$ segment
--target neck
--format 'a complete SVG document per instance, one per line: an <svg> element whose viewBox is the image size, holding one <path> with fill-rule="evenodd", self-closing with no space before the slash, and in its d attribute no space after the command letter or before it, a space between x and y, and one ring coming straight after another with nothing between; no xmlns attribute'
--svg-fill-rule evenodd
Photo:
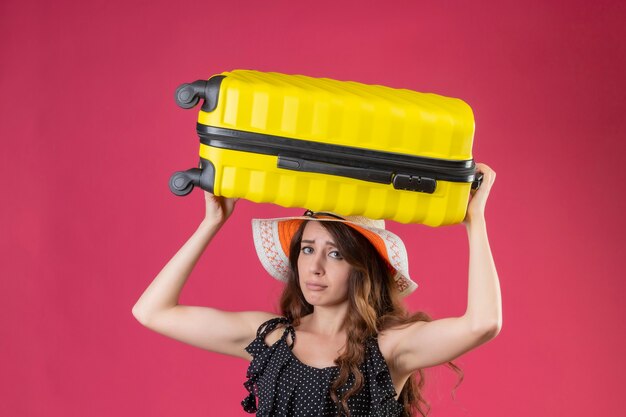
<svg viewBox="0 0 626 417"><path fill-rule="evenodd" d="M348 302L335 306L316 306L310 315L306 316L306 326L309 331L319 334L323 334L329 336L335 336L344 332L344 323L348 310Z"/></svg>

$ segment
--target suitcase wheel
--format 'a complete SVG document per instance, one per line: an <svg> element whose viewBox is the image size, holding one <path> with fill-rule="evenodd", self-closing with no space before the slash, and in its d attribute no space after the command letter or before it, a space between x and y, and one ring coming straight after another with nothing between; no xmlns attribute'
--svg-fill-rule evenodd
<svg viewBox="0 0 626 417"><path fill-rule="evenodd" d="M200 80L190 84L183 84L179 86L176 90L175 95L175 99L178 106L185 109L190 109L197 105L200 99L204 94L207 82Z"/></svg>
<svg viewBox="0 0 626 417"><path fill-rule="evenodd" d="M211 77L208 81L204 80L198 80L194 82L180 85L176 90L175 95L175 99L178 106L185 109L190 109L197 105L200 99L204 100L201 110L205 112L212 112L217 106L221 84L225 76L221 75Z"/></svg>
<svg viewBox="0 0 626 417"><path fill-rule="evenodd" d="M202 171L198 168L193 168L186 171L182 171L176 172L170 177L169 183L169 187L172 192L176 195L180 196L184 196L188 194L193 190L194 186L199 184L200 180L200 176Z"/></svg>

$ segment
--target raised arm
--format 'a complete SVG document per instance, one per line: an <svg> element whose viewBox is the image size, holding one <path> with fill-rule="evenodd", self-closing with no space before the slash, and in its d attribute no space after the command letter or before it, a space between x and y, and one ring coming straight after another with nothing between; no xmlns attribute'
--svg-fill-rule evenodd
<svg viewBox="0 0 626 417"><path fill-rule="evenodd" d="M484 213L486 202L495 179L495 172L483 164L477 164L478 170L484 174L483 184L471 198L464 222L467 230L469 243L469 264L468 301L464 316L441 319L430 322L418 322L404 328L384 332L384 341L391 357L396 373L400 375L407 375L419 369L444 363L452 360L464 353L495 337L500 331L502 323L502 312L500 286L488 239Z"/></svg>
<svg viewBox="0 0 626 417"><path fill-rule="evenodd" d="M249 355L244 351L244 347L255 337L257 328L260 324L275 315L262 312L226 312L214 308L179 305L179 296L189 276L200 257L212 239L233 212L236 200L217 197L205 192L206 210L205 218L195 232L154 279L133 307L132 313L139 322L148 328L171 338L208 350L249 359Z"/></svg>

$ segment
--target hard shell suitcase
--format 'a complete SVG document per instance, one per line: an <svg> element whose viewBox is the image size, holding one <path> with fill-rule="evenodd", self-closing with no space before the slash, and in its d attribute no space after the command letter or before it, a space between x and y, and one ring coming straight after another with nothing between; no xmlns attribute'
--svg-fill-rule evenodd
<svg viewBox="0 0 626 417"><path fill-rule="evenodd" d="M431 226L454 224L463 221L471 187L479 185L471 152L474 130L472 109L462 100L407 90L320 78L243 70L236 70L180 86L176 92L177 105L191 109L203 98L196 129L200 139L200 167L176 173L170 178L170 188L176 195L187 195L195 185L220 196L244 198L253 201L332 212L342 215L361 215L375 219L389 219L404 223L421 223Z"/></svg>

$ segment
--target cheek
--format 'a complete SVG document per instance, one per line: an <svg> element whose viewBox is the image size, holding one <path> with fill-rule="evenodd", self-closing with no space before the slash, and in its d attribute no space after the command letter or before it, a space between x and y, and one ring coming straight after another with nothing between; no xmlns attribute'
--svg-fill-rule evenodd
<svg viewBox="0 0 626 417"><path fill-rule="evenodd" d="M340 275L341 276L340 281L341 286L345 289L346 293L348 290L350 280L350 276L352 271L350 267L344 269Z"/></svg>
<svg viewBox="0 0 626 417"><path fill-rule="evenodd" d="M300 253L297 258L296 266L298 273L302 272L306 272L307 270L310 266L311 260L311 256L307 256Z"/></svg>

